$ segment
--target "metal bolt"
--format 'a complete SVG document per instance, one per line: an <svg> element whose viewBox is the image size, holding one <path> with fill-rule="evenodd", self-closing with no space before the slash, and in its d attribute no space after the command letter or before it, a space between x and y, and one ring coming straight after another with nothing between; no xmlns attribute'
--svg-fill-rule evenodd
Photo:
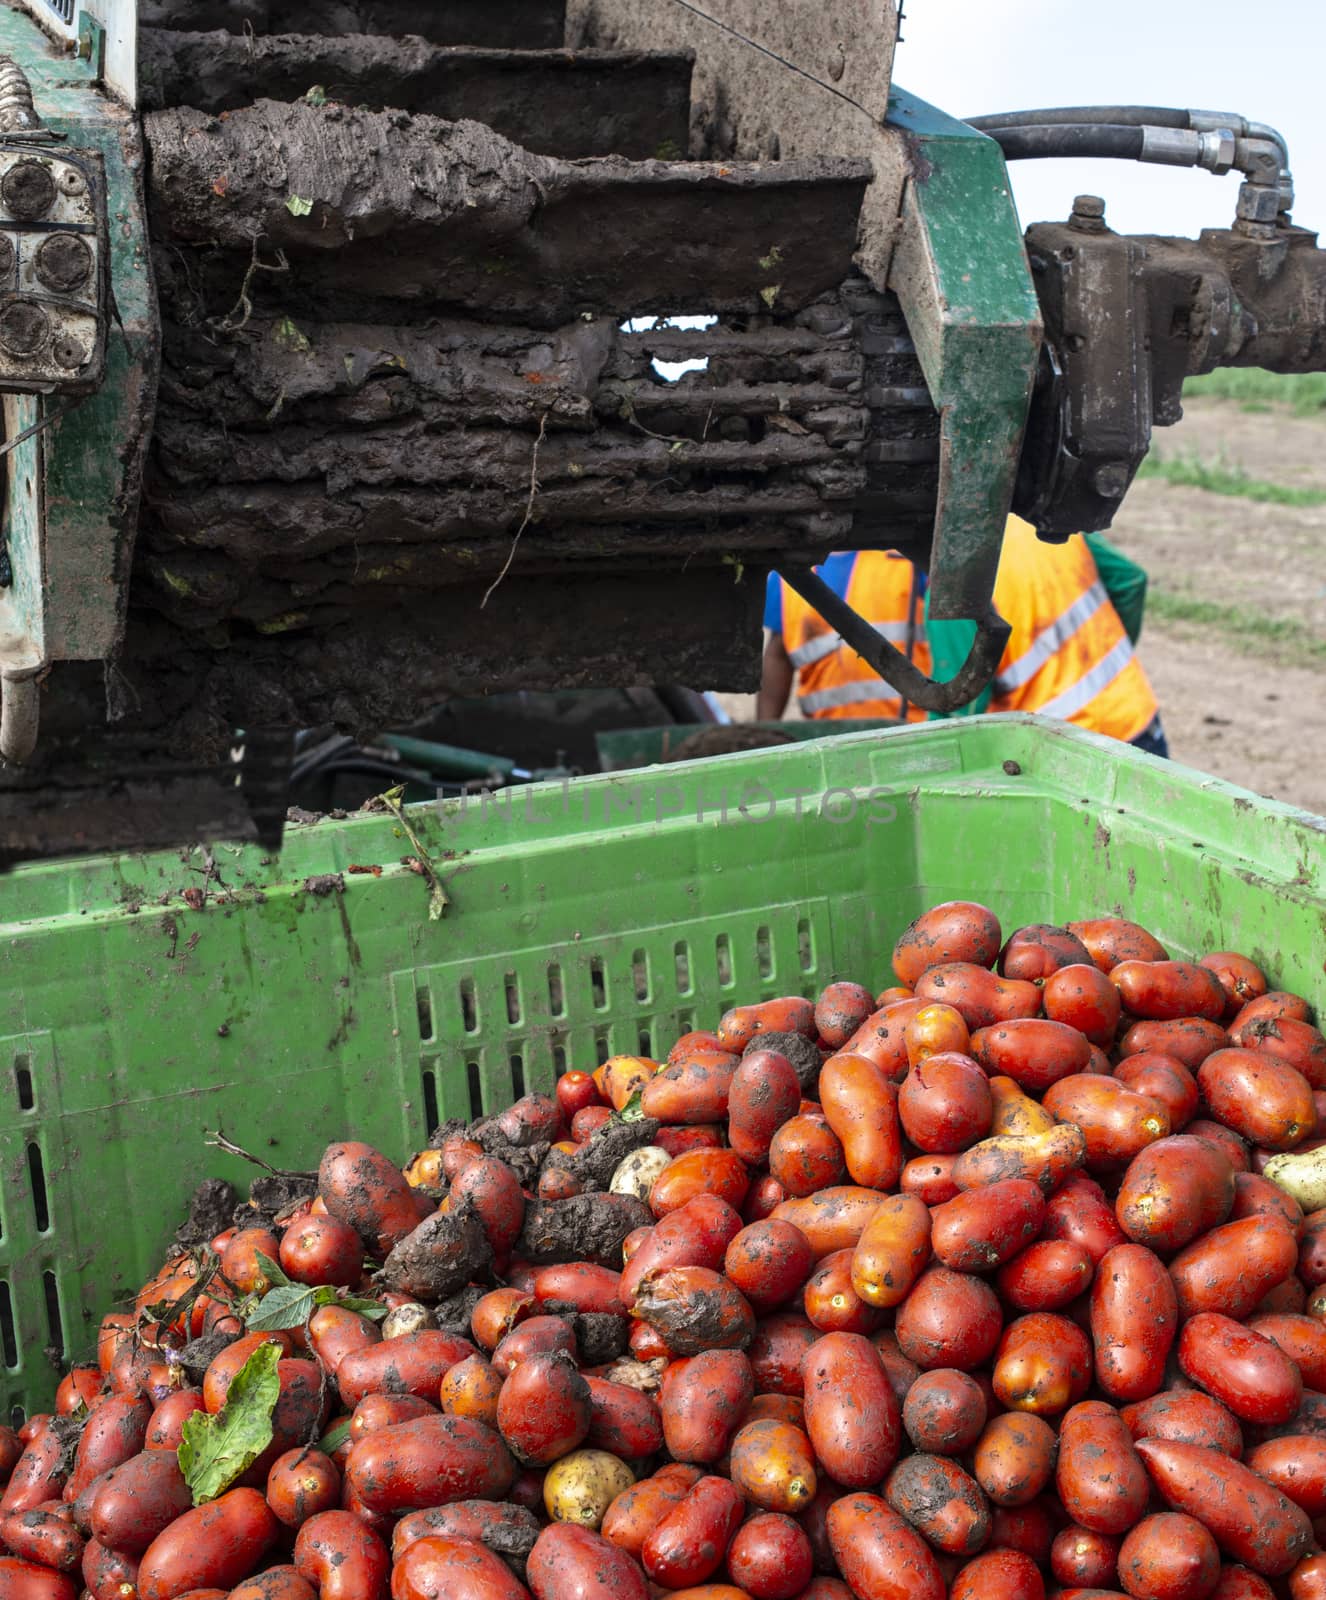
<svg viewBox="0 0 1326 1600"><path fill-rule="evenodd" d="M1098 233L1106 231L1105 214L1105 202L1102 197L1091 195L1080 195L1075 198L1068 225L1078 231Z"/></svg>
<svg viewBox="0 0 1326 1600"><path fill-rule="evenodd" d="M1129 468L1125 462L1109 462L1097 467L1093 475L1092 482L1096 492L1106 499L1120 499L1127 490L1129 479Z"/></svg>
<svg viewBox="0 0 1326 1600"><path fill-rule="evenodd" d="M40 351L50 337L49 321L41 307L19 302L10 306L0 317L0 347L15 357L28 358Z"/></svg>
<svg viewBox="0 0 1326 1600"><path fill-rule="evenodd" d="M86 182L82 174L76 169L72 167L65 167L60 170L57 181L61 192L68 196L77 196L83 194L86 189Z"/></svg>
<svg viewBox="0 0 1326 1600"><path fill-rule="evenodd" d="M91 249L83 238L73 234L58 233L50 236L39 247L35 260L35 273L45 286L58 293L68 293L85 283L92 272L93 262Z"/></svg>
<svg viewBox="0 0 1326 1600"><path fill-rule="evenodd" d="M66 337L55 343L53 354L57 364L67 369L75 369L85 364L88 358L85 348L76 338Z"/></svg>
<svg viewBox="0 0 1326 1600"><path fill-rule="evenodd" d="M56 198L55 184L48 167L36 161L24 160L12 167L0 182L0 196L11 215L22 220L33 220L47 215Z"/></svg>

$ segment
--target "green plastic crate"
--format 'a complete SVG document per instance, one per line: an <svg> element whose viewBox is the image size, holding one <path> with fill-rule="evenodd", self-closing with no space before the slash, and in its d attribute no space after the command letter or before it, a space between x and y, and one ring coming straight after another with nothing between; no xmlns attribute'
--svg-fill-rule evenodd
<svg viewBox="0 0 1326 1600"><path fill-rule="evenodd" d="M310 1169L332 1137L362 1137L403 1160L441 1117L475 1115L616 1052L663 1053L679 1031L713 1023L728 1004L788 992L812 993L839 976L884 987L895 936L927 904L964 896L992 904L1006 926L1112 911L1142 920L1179 955L1232 946L1263 964L1275 982L1320 1002L1326 992L1326 823L1106 740L1024 718L986 718L828 740L530 790L409 813L451 896L445 916L429 921L427 883L400 862L413 848L389 815L293 828L279 860L247 848L145 856L30 867L0 881L0 1405L32 1409L49 1404L58 1356L86 1356L102 1313L127 1299L158 1261L196 1183L207 1174L248 1182L253 1170L203 1143L214 1129L281 1168Z"/></svg>

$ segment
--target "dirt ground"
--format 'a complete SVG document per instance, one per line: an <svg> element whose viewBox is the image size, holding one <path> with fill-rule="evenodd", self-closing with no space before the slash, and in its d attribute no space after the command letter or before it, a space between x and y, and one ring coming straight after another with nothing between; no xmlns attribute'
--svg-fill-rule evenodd
<svg viewBox="0 0 1326 1600"><path fill-rule="evenodd" d="M1274 798L1326 816L1326 506L1285 506L1147 479L1135 483L1109 537L1150 572L1152 594L1139 653L1157 691L1174 760ZM1156 434L1155 450L1161 459L1187 458L1238 470L1248 478L1294 488L1326 488L1326 420L1299 418L1286 408L1249 412L1229 400L1190 400L1182 423ZM1208 603L1235 614L1213 622L1176 619L1185 602ZM740 721L754 716L753 696L722 696L730 714ZM1265 629L1278 620L1298 625L1287 637Z"/></svg>

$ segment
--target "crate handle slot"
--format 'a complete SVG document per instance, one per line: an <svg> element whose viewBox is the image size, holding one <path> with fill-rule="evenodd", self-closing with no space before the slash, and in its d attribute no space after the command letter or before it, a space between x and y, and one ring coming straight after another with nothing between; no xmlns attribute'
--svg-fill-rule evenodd
<svg viewBox="0 0 1326 1600"><path fill-rule="evenodd" d="M638 1002L647 1003L650 997L650 982L648 956L644 950L636 950L632 956L632 975L635 997Z"/></svg>
<svg viewBox="0 0 1326 1600"><path fill-rule="evenodd" d="M680 995L689 995L692 991L691 964L689 947L685 940L677 940L674 950L677 990Z"/></svg>
<svg viewBox="0 0 1326 1600"><path fill-rule="evenodd" d="M772 943L770 929L766 926L757 927L755 944L758 972L761 979L768 979L774 976L774 964Z"/></svg>
<svg viewBox="0 0 1326 1600"><path fill-rule="evenodd" d="M483 1096L479 1062L471 1059L466 1065L469 1094L471 1118L477 1118L483 1115Z"/></svg>
<svg viewBox="0 0 1326 1600"><path fill-rule="evenodd" d="M420 987L416 992L416 1006L420 1040L432 1041L434 1037L434 1025L431 994L427 987Z"/></svg>
<svg viewBox="0 0 1326 1600"><path fill-rule="evenodd" d="M26 1112L35 1108L35 1097L30 1056L24 1052L14 1056L14 1069L19 1109Z"/></svg>
<svg viewBox="0 0 1326 1600"><path fill-rule="evenodd" d="M731 988L734 983L734 972L732 959L731 942L728 934L722 932L716 936L715 946L718 983L721 988Z"/></svg>
<svg viewBox="0 0 1326 1600"><path fill-rule="evenodd" d="M64 1345L61 1310L58 1283L53 1271L46 1269L42 1274L50 1340L50 1347L62 1360L64 1353Z"/></svg>
<svg viewBox="0 0 1326 1600"><path fill-rule="evenodd" d="M522 1055L518 1053L512 1053L509 1058L509 1064L512 1092L514 1099L519 1100L526 1094L524 1063Z"/></svg>
<svg viewBox="0 0 1326 1600"><path fill-rule="evenodd" d="M50 1227L49 1203L44 1174L44 1166L40 1147L34 1142L27 1145L27 1157L35 1220L39 1232L46 1233Z"/></svg>
<svg viewBox="0 0 1326 1600"><path fill-rule="evenodd" d="M0 1280L0 1352L3 1356L5 1366L15 1371L19 1365L19 1348L13 1306L11 1289L7 1280Z"/></svg>
<svg viewBox="0 0 1326 1600"><path fill-rule="evenodd" d="M425 1067L421 1073L425 1123L425 1138L429 1137L440 1121L436 1079L436 1072L430 1067Z"/></svg>
<svg viewBox="0 0 1326 1600"><path fill-rule="evenodd" d="M472 1034L478 1031L479 1022L474 980L468 976L461 979L459 989L463 1027L466 1033Z"/></svg>

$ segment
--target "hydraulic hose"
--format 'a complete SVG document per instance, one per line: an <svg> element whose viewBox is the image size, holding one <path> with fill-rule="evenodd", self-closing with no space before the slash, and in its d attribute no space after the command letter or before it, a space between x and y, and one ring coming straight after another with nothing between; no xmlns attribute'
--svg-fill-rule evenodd
<svg viewBox="0 0 1326 1600"><path fill-rule="evenodd" d="M1130 106L1093 106L1085 107L1026 110L987 115L963 119L971 126L986 133L1027 126L1049 126L1067 124L1100 124L1118 127L1155 126L1177 128L1189 128L1189 112L1175 108Z"/></svg>
<svg viewBox="0 0 1326 1600"><path fill-rule="evenodd" d="M1102 124L1121 127L1158 127L1206 132L1227 129L1238 137L1266 140L1277 146L1285 169L1289 166L1287 140L1270 125L1248 119L1239 114L1167 107L1101 105L1022 110L963 119L979 131L988 133L1007 128L1072 124Z"/></svg>
<svg viewBox="0 0 1326 1600"><path fill-rule="evenodd" d="M992 129L980 128L999 144L1007 161L1072 157L1143 160L1145 132L1143 128L1095 123L1015 125Z"/></svg>

